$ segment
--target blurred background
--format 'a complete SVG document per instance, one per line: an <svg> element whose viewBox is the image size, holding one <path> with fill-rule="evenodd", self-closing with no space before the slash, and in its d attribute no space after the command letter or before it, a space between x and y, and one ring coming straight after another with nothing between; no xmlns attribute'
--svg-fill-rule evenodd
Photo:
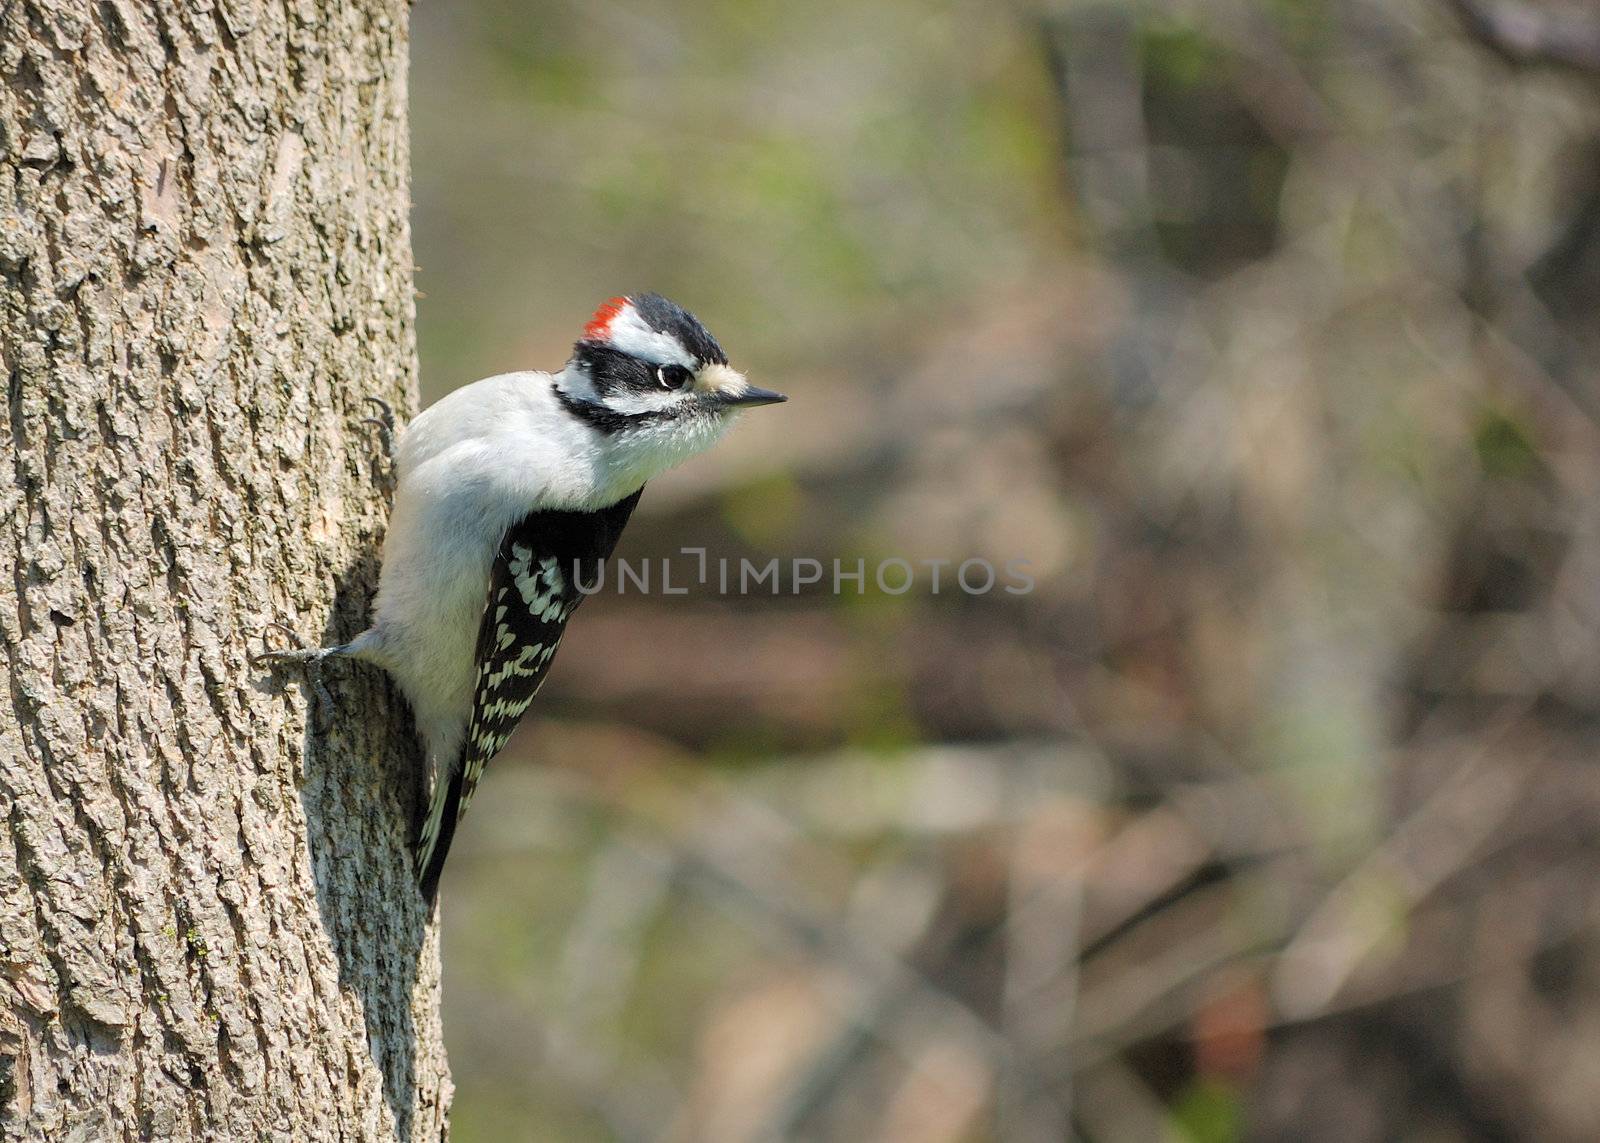
<svg viewBox="0 0 1600 1143"><path fill-rule="evenodd" d="M600 595L577 616L533 718L489 775L445 879L445 1000L458 1140L1596 1140L1600 1126L1600 11L1533 0L1152 0L1148 3L849 0L460 0L416 7L412 92L420 337L426 399L497 370L559 367L592 308L611 294L655 288L696 311L754 380L793 399L747 416L718 450L651 485L618 553L634 561L700 545L715 559L1029 559L1037 588L1025 595L816 587L777 597Z"/></svg>

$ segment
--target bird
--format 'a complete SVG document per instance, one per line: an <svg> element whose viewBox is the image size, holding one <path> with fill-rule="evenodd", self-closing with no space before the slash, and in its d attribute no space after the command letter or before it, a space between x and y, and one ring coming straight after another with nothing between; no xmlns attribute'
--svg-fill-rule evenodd
<svg viewBox="0 0 1600 1143"><path fill-rule="evenodd" d="M392 677L411 707L433 782L415 845L415 876L430 909L454 834L489 762L502 748L539 691L570 617L614 548L648 481L714 445L742 410L786 401L785 395L752 385L696 316L658 293L612 296L594 311L560 372L522 371L492 376L458 388L416 416L393 440L394 504L382 549L379 583L368 628L345 643L323 648L269 650L255 660L273 668L297 664L316 673L329 658L374 664Z"/></svg>

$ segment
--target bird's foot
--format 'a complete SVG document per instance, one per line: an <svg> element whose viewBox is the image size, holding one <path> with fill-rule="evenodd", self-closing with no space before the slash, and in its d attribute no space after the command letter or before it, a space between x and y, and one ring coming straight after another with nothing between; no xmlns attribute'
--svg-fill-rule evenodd
<svg viewBox="0 0 1600 1143"><path fill-rule="evenodd" d="M312 687L314 699L313 726L319 732L327 729L326 714L333 709L333 698L324 681L323 669L326 659L341 652L343 647L311 648L287 625L273 621L260 633L264 645L270 630L275 629L287 635L296 645L293 649L268 649L250 658L251 664L276 669L284 667L300 667Z"/></svg>
<svg viewBox="0 0 1600 1143"><path fill-rule="evenodd" d="M362 400L373 405L378 409L377 415L362 418L360 423L373 425L377 428L379 441L385 457L387 470L383 478L386 484L391 484L394 478L396 418L392 405L382 398L368 395Z"/></svg>

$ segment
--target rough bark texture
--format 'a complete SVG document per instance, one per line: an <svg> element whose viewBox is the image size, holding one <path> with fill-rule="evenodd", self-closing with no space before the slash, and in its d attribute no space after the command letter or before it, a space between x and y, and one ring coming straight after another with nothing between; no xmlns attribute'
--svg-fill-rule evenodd
<svg viewBox="0 0 1600 1143"><path fill-rule="evenodd" d="M246 662L268 620L285 619L310 641L357 631L371 592L384 509L374 434L359 423L366 393L415 406L405 95L407 8L401 1L0 0L0 347L15 481L0 504L0 632L8 677L0 728L0 1123L8 1135L52 1139L439 1138L451 1090L439 1038L437 941L410 879L408 851L420 773L407 715L383 681L346 669L329 678L336 704L310 729L310 689L274 680Z"/></svg>

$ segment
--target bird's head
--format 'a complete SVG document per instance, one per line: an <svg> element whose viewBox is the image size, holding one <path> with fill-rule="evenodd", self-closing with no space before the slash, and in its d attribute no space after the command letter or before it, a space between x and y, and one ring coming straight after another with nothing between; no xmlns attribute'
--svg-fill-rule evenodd
<svg viewBox="0 0 1600 1143"><path fill-rule="evenodd" d="M739 410L786 401L784 395L751 385L742 373L732 368L722 347L693 314L656 293L641 293L611 298L595 310L564 369L555 378L556 395L568 413L599 433L609 466L626 468L631 476L645 480L714 444Z"/></svg>
<svg viewBox="0 0 1600 1143"><path fill-rule="evenodd" d="M742 409L787 400L783 395L751 385L742 373L732 368L722 347L693 314L658 294L643 293L611 298L595 311L558 382L559 390L579 415L589 414L599 429L615 431L646 427L675 419L713 417L724 418Z"/></svg>

